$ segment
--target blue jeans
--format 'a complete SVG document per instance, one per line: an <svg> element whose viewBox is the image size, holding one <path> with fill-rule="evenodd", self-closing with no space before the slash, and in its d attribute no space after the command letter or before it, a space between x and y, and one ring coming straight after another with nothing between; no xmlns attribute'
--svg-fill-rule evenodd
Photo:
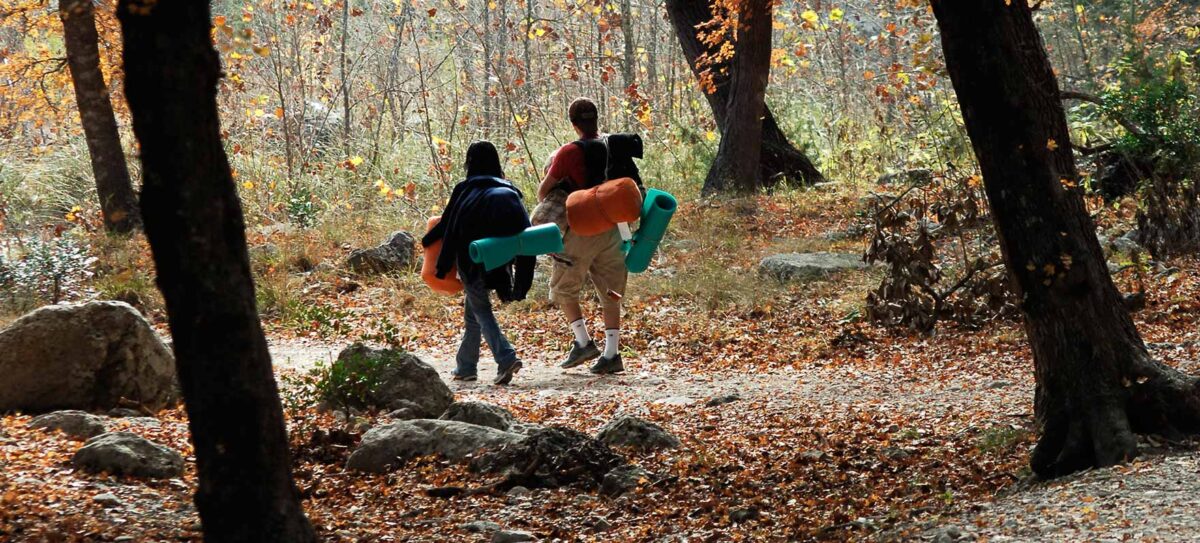
<svg viewBox="0 0 1200 543"><path fill-rule="evenodd" d="M472 277L462 276L465 297L464 306L465 329L456 359L456 375L476 375L482 340L486 340L498 365L505 369L517 359L515 350L509 343L501 331L492 310L490 292L486 287L483 277Z"/></svg>

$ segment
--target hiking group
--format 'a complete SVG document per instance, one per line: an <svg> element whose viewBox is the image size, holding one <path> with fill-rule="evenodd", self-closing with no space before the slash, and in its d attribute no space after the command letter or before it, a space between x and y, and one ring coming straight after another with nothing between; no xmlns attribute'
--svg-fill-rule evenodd
<svg viewBox="0 0 1200 543"><path fill-rule="evenodd" d="M570 351L560 365L564 370L595 360L589 371L601 375L624 372L619 346L622 305L629 271L625 263L628 235L623 223L595 234L572 229L567 219L567 202L573 192L596 188L613 181L631 179L644 195L641 179L633 159L642 157L642 142L638 135L600 133L598 125L598 109L593 101L581 97L570 104L567 114L578 138L553 152L537 192L538 204L531 219L524 206L522 192L504 176L498 152L492 142L478 141L469 146L465 158L465 179L456 185L442 214L421 241L427 249L441 243L433 273L440 280L457 275L464 297L464 330L452 374L454 380L476 381L482 340L487 343L498 366L494 384L508 384L523 365L495 319L490 297L493 290L502 302L523 300L532 286L536 256L520 255L493 269L488 269L470 256L470 244L483 239L515 236L538 224L556 224L562 233L562 250L550 255L553 267L549 283L550 298L563 313L573 335ZM591 337L581 304L587 284L593 284L602 308L606 336L602 350Z"/></svg>

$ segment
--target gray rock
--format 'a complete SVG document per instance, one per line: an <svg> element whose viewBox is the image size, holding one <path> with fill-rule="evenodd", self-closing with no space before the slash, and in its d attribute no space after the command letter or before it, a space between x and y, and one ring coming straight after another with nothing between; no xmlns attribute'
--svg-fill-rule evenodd
<svg viewBox="0 0 1200 543"><path fill-rule="evenodd" d="M1137 241L1138 235L1138 230L1131 230L1122 236L1112 240L1110 244L1113 250L1124 254L1131 255L1135 253L1140 254L1146 254L1146 249Z"/></svg>
<svg viewBox="0 0 1200 543"><path fill-rule="evenodd" d="M94 473L105 472L110 474L152 478L172 478L182 475L184 467L184 459L179 453L167 447L150 441L135 434L124 432L114 432L101 435L88 440L72 459L72 464L85 471Z"/></svg>
<svg viewBox="0 0 1200 543"><path fill-rule="evenodd" d="M1013 384L1012 382L1005 380L997 380L989 383L987 386L988 389L998 389L1011 387Z"/></svg>
<svg viewBox="0 0 1200 543"><path fill-rule="evenodd" d="M730 394L714 397L707 401L705 405L708 407L714 407L734 402L741 400L740 395L736 394Z"/></svg>
<svg viewBox="0 0 1200 543"><path fill-rule="evenodd" d="M759 266L759 274L782 282L814 280L819 279L840 271L864 269L868 267L860 255L824 252L792 253L769 256L762 260Z"/></svg>
<svg viewBox="0 0 1200 543"><path fill-rule="evenodd" d="M599 432L597 439L611 446L624 446L647 450L654 450L680 447L681 443L678 438L656 424L634 416L622 415L607 423Z"/></svg>
<svg viewBox="0 0 1200 543"><path fill-rule="evenodd" d="M652 404L656 405L683 406L688 406L696 403L695 399L685 396L670 396L668 397L660 398L653 401Z"/></svg>
<svg viewBox="0 0 1200 543"><path fill-rule="evenodd" d="M936 531L933 540L936 543L951 543L957 541L962 538L964 534L958 526L949 525Z"/></svg>
<svg viewBox="0 0 1200 543"><path fill-rule="evenodd" d="M460 525L460 529L472 533L486 534L498 531L502 527L498 524L490 521L473 521Z"/></svg>
<svg viewBox="0 0 1200 543"><path fill-rule="evenodd" d="M521 441L524 436L487 427L457 421L420 419L395 422L373 428L364 434L360 445L350 456L347 463L348 468L364 472L381 473L397 467L404 462L415 457L437 455L456 462L482 450L490 450Z"/></svg>
<svg viewBox="0 0 1200 543"><path fill-rule="evenodd" d="M346 262L346 267L359 274L369 275L388 274L414 270L416 237L404 231L399 231L392 234L388 242L373 248L356 250L349 255Z"/></svg>
<svg viewBox="0 0 1200 543"><path fill-rule="evenodd" d="M807 450L799 453L797 456L802 459L812 462L818 461L826 458L827 456L824 451L816 450Z"/></svg>
<svg viewBox="0 0 1200 543"><path fill-rule="evenodd" d="M932 171L928 169L912 169L883 175L876 180L876 184L885 186L892 185L896 185L905 186L914 185L919 187L927 185L932 182L934 176Z"/></svg>
<svg viewBox="0 0 1200 543"><path fill-rule="evenodd" d="M174 360L169 350L143 317L129 305L121 302L104 301L75 305L46 306L26 315L0 333L0 404L0 411L18 410L39 413L62 409L105 410L116 407L123 398L156 410L173 404L178 400Z"/></svg>
<svg viewBox="0 0 1200 543"><path fill-rule="evenodd" d="M368 405L351 405L358 408L375 407L397 410L409 409L422 418L434 418L440 416L453 402L453 394L434 368L413 354L391 349L375 349L356 342L341 352L334 363L335 367L355 367L363 371L376 371L377 384L373 390L367 391L365 400ZM323 398L332 403L336 403L335 398ZM359 401L353 398L352 403Z"/></svg>
<svg viewBox="0 0 1200 543"><path fill-rule="evenodd" d="M500 530L493 533L491 540L491 543L518 543L536 541L536 539L531 533L520 531L512 531Z"/></svg>
<svg viewBox="0 0 1200 543"><path fill-rule="evenodd" d="M112 507L116 507L122 505L123 503L116 495L109 493L104 493L93 496L93 501L101 505Z"/></svg>
<svg viewBox="0 0 1200 543"><path fill-rule="evenodd" d="M64 410L41 415L34 418L28 425L32 428L39 428L49 430L58 430L72 437L86 439L105 433L104 421L102 417L81 411L73 410Z"/></svg>
<svg viewBox="0 0 1200 543"><path fill-rule="evenodd" d="M729 514L730 520L734 523L741 523L756 519L759 515L759 509L752 507L748 508L732 509Z"/></svg>
<svg viewBox="0 0 1200 543"><path fill-rule="evenodd" d="M115 408L110 410L106 414L110 417L117 418L138 417L142 417L144 413L135 409L125 408Z"/></svg>
<svg viewBox="0 0 1200 543"><path fill-rule="evenodd" d="M540 424L530 423L518 421L514 421L508 429L508 431L514 433L522 435L529 435L533 433L546 428L546 426Z"/></svg>
<svg viewBox="0 0 1200 543"><path fill-rule="evenodd" d="M470 401L461 401L451 404L441 416L440 420L453 420L508 431L513 426L514 418L508 410L496 405L482 402Z"/></svg>
<svg viewBox="0 0 1200 543"><path fill-rule="evenodd" d="M512 497L526 497L532 494L530 489L526 487L517 485L511 488L506 494L507 496Z"/></svg>
<svg viewBox="0 0 1200 543"><path fill-rule="evenodd" d="M600 493L610 497L616 497L636 489L642 484L649 482L651 478L651 474L641 467L633 465L626 465L612 469L605 475L601 484Z"/></svg>

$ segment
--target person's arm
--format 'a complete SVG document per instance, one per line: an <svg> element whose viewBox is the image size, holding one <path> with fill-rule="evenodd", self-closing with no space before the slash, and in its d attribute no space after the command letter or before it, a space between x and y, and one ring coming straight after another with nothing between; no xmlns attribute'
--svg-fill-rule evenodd
<svg viewBox="0 0 1200 543"><path fill-rule="evenodd" d="M551 191L558 186L562 179L554 176L554 174L548 171L544 178L539 186L537 196L538 202L544 201Z"/></svg>

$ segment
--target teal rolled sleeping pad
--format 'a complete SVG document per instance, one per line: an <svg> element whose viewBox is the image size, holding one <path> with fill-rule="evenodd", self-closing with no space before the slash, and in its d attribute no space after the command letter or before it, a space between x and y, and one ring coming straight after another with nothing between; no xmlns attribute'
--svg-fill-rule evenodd
<svg viewBox="0 0 1200 543"><path fill-rule="evenodd" d="M490 271L507 263L517 256L533 256L561 252L563 248L562 234L556 224L546 224L531 227L514 236L479 239L471 243L468 249L471 260L484 266L485 270Z"/></svg>
<svg viewBox="0 0 1200 543"><path fill-rule="evenodd" d="M678 205L676 198L667 192L655 189L650 189L645 196L640 221L640 227L634 234L625 262L628 270L633 273L640 273L645 271L649 266L651 260L667 229L669 223Z"/></svg>

